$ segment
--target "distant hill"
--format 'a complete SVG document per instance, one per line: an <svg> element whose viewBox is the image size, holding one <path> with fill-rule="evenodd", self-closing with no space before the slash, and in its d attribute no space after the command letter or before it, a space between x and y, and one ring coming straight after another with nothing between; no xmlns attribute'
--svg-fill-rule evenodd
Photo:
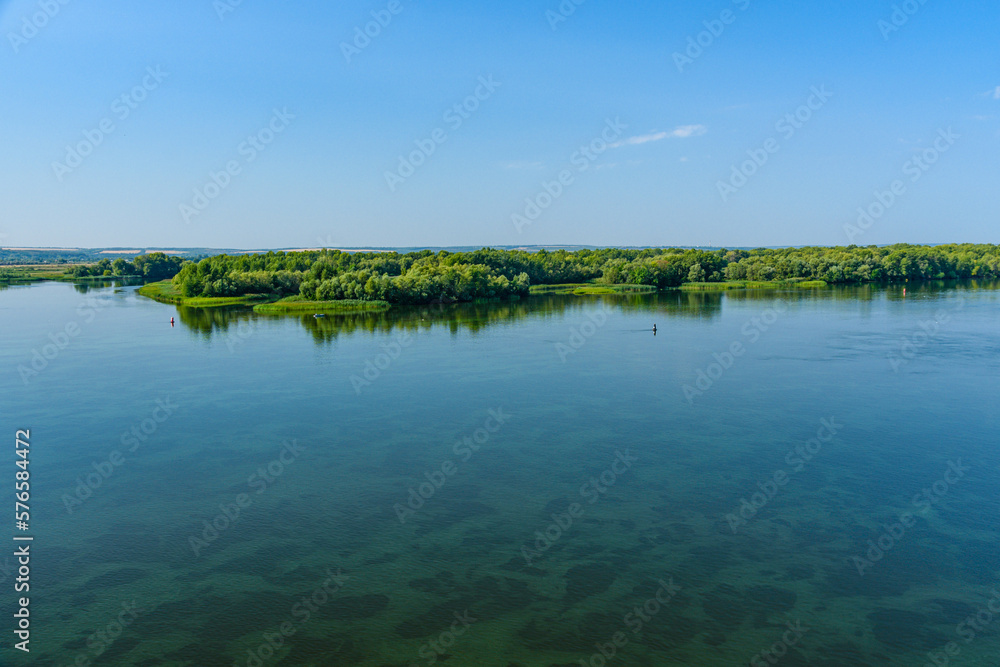
<svg viewBox="0 0 1000 667"><path fill-rule="evenodd" d="M96 262L102 259L132 258L140 254L159 252L190 259L227 254L265 253L271 251L289 252L320 249L315 246L309 247L248 249L216 248L187 248L165 247L140 248L128 247L93 248L32 248L28 247L0 248L0 265L85 263ZM337 249L347 252L397 252L401 254L423 250L457 252L471 252L487 246L475 246L362 247L354 248L341 247ZM569 245L519 245L515 246L488 246L503 250L521 250L529 252L565 250L571 252L585 249L596 250L605 246ZM624 249L639 249L658 246L615 246ZM715 250L720 248L710 247L693 247L700 250Z"/></svg>

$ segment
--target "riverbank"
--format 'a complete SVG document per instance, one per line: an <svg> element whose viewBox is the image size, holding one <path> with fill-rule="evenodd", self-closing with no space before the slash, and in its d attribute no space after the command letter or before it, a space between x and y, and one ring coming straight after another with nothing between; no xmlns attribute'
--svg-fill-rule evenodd
<svg viewBox="0 0 1000 667"><path fill-rule="evenodd" d="M237 297L184 297L178 288L174 285L170 279L158 282L150 283L139 288L138 294L162 303L192 307L214 307L236 305L250 305L261 302L267 298L259 295L252 295Z"/></svg>
<svg viewBox="0 0 1000 667"><path fill-rule="evenodd" d="M829 286L827 282L820 280L777 280L775 281L737 281L685 283L677 287L665 288L661 290L654 286L627 284L608 285L599 283L573 283L553 285L536 285L529 288L532 295L566 294L579 295L602 295L648 293L654 293L660 291L719 291L753 289L820 288Z"/></svg>
<svg viewBox="0 0 1000 667"><path fill-rule="evenodd" d="M67 264L63 265L8 265L0 267L0 282L22 284L43 281L66 281L71 279L68 273L75 265Z"/></svg>
<svg viewBox="0 0 1000 667"><path fill-rule="evenodd" d="M311 301L301 296L291 296L282 298L266 295L249 295L238 297L184 297L176 286L169 280L144 285L138 290L139 294L162 303L201 308L241 305L252 306L255 312L266 314L346 313L390 310L393 306L386 301L346 300ZM655 286L626 284L608 285L594 282L531 286L530 291L531 296L564 295L575 295L580 296L605 295L646 294L661 292L708 292L769 289L813 289L829 287L828 283L821 280L793 280L770 281L733 281L686 283L678 287L659 290Z"/></svg>
<svg viewBox="0 0 1000 667"><path fill-rule="evenodd" d="M340 313L387 310L392 306L385 301L342 300L338 301L310 301L298 296L281 298L265 295L249 295L238 297L185 297L170 279L141 286L137 293L161 303L198 308L206 308L228 306L252 306L255 312L266 314L329 313Z"/></svg>
<svg viewBox="0 0 1000 667"><path fill-rule="evenodd" d="M132 282L141 282L143 278L139 275L83 276L72 276L72 270L81 264L64 264L62 265L16 265L0 266L0 284L31 284L41 282L99 283L111 281Z"/></svg>
<svg viewBox="0 0 1000 667"><path fill-rule="evenodd" d="M820 288L829 286L827 282L820 280L777 280L775 281L735 281L713 282L686 283L676 288L682 291L718 291L748 289L811 288Z"/></svg>
<svg viewBox="0 0 1000 667"><path fill-rule="evenodd" d="M259 304L253 307L255 312L264 314L329 313L352 313L370 311L381 311L390 309L392 305L384 301L345 300L333 301L309 301L300 296L293 296L268 303Z"/></svg>
<svg viewBox="0 0 1000 667"><path fill-rule="evenodd" d="M533 295L554 294L599 295L637 293L652 293L659 290L654 286L644 285L608 285L596 283L569 283L567 284L545 285L536 285L530 287L529 293Z"/></svg>

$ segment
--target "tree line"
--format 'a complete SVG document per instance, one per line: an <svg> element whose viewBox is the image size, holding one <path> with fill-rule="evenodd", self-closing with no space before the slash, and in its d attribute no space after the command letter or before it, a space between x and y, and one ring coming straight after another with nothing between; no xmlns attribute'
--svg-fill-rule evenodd
<svg viewBox="0 0 1000 667"><path fill-rule="evenodd" d="M686 284L732 281L822 280L834 284L915 280L1000 279L1000 246L961 244L934 246L897 245L885 247L817 247L743 250L653 249L612 249L532 252L486 248L472 252L350 253L334 250L215 256L182 264L173 280L184 296L297 295L309 300L361 299L415 304L436 301L471 301L483 298L503 298L527 294L529 286L594 281L598 283L648 285L664 289Z"/></svg>
<svg viewBox="0 0 1000 667"><path fill-rule="evenodd" d="M104 259L92 265L82 265L73 267L67 272L69 276L76 278L97 277L135 277L142 278L144 282L156 282L172 278L178 274L185 262L181 258L160 253L150 253L136 256L132 261L120 258L114 260Z"/></svg>

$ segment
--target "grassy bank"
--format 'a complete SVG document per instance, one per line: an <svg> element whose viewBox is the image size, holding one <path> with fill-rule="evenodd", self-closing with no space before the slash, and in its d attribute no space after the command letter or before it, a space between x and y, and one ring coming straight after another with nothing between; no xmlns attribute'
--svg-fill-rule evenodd
<svg viewBox="0 0 1000 667"><path fill-rule="evenodd" d="M25 282L29 280L25 273L0 268L0 283Z"/></svg>
<svg viewBox="0 0 1000 667"><path fill-rule="evenodd" d="M656 286L626 284L608 285L597 283L571 283L567 284L531 286L530 291L531 295L547 295L551 294L570 295L602 295L658 292ZM781 281L736 281L685 283L676 288L665 288L689 291L717 291L751 289L776 289L825 287L828 283L818 280L785 280Z"/></svg>
<svg viewBox="0 0 1000 667"><path fill-rule="evenodd" d="M595 283L568 283L570 284L547 285L539 285L530 287L530 294L535 295L562 294L587 295L602 295L633 293L649 293L658 291L655 286L639 285L607 285Z"/></svg>
<svg viewBox="0 0 1000 667"><path fill-rule="evenodd" d="M601 295L639 293L650 293L658 291L655 286L626 284L608 285L597 283L571 283L565 284L532 286L529 291L533 295L565 294L578 295ZM825 287L827 283L820 280L783 280L781 281L734 281L685 283L675 288L665 288L689 291L717 291L751 289L768 289L809 288Z"/></svg>
<svg viewBox="0 0 1000 667"><path fill-rule="evenodd" d="M816 280L808 281L734 281L714 282L686 283L677 288L683 291L718 291L748 289L776 289L799 288L815 288L828 286L825 281Z"/></svg>
<svg viewBox="0 0 1000 667"><path fill-rule="evenodd" d="M234 305L252 305L268 298L262 295L251 295L239 297L184 297L181 293L173 284L170 279L142 286L137 292L141 295L150 298L159 302L190 307L214 307Z"/></svg>
<svg viewBox="0 0 1000 667"><path fill-rule="evenodd" d="M71 275L71 271L78 266L88 266L80 264L60 264L56 265L45 264L41 265L13 265L0 267L0 282L39 282L44 281L79 282L130 281L141 280L142 276L136 275L90 276L82 277Z"/></svg>
<svg viewBox="0 0 1000 667"><path fill-rule="evenodd" d="M0 280L8 282L30 282L48 280L69 280L68 271L76 265L66 264L62 265L13 265L0 267Z"/></svg>
<svg viewBox="0 0 1000 667"><path fill-rule="evenodd" d="M184 297L178 288L169 280L146 284L138 290L139 294L162 303L192 307L216 307L237 305L254 306L255 312L266 314L303 313L338 313L387 310L391 305L383 301L344 300L338 301L309 301L299 296L293 296L280 299L266 295L251 295L240 297Z"/></svg>
<svg viewBox="0 0 1000 667"><path fill-rule="evenodd" d="M268 314L298 313L342 313L386 310L390 308L390 304L384 301L341 300L335 301L310 301L298 296L292 296L272 302L254 305L254 312Z"/></svg>

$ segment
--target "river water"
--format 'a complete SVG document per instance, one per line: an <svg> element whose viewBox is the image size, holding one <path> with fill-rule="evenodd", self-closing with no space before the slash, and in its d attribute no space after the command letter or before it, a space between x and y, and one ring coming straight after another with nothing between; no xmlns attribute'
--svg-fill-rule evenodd
<svg viewBox="0 0 1000 667"><path fill-rule="evenodd" d="M186 665L554 666L585 665L899 665L950 664L995 666L1000 655L1000 461L997 398L1000 393L1000 289L984 283L919 285L612 296L539 296L513 302L419 308L352 316L264 317L240 308L194 310L159 304L137 295L134 287L50 283L0 290L0 421L11 442L16 429L31 430L31 657L2 645L3 664ZM0 556L4 609L13 609L14 557ZM0 474L12 479L16 470L12 447Z"/></svg>

